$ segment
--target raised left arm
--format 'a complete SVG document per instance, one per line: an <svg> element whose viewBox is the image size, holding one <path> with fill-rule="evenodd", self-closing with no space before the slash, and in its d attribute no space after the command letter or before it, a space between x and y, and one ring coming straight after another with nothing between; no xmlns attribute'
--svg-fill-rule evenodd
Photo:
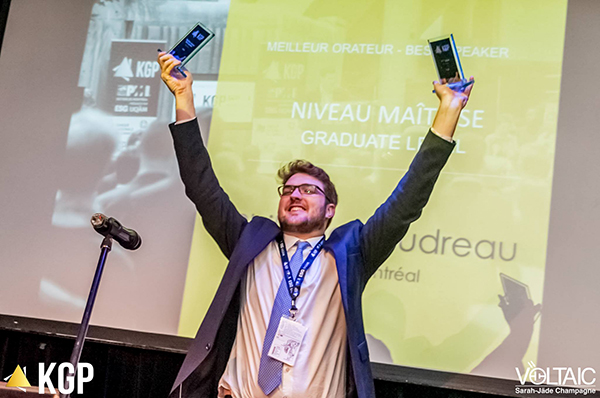
<svg viewBox="0 0 600 398"><path fill-rule="evenodd" d="M454 91L442 82L433 82L440 104L431 130L427 135L407 172L387 200L376 210L363 227L360 234L361 252L366 268L366 274L367 280L389 256L395 247L407 232L409 225L420 217L423 208L427 203L439 175L454 147L452 140L461 112L468 100L473 84L466 88L464 92Z"/></svg>

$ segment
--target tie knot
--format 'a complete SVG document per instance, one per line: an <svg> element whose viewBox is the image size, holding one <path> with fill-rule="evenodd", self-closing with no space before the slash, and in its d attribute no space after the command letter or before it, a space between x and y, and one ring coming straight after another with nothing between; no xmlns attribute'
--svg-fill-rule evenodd
<svg viewBox="0 0 600 398"><path fill-rule="evenodd" d="M295 244L297 245L297 250L300 250L298 251L303 252L310 244L308 242L304 241L299 241Z"/></svg>

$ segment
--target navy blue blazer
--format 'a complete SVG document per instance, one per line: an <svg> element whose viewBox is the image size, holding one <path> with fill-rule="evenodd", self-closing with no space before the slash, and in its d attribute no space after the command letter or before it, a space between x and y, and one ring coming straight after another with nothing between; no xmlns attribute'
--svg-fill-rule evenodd
<svg viewBox="0 0 600 398"><path fill-rule="evenodd" d="M171 396L216 398L218 389L218 382L226 367L236 334L240 305L239 286L249 264L280 232L279 226L269 219L258 216L248 222L237 210L219 184L212 168L208 153L203 145L197 120L170 126L181 176L187 195L195 205L207 230L217 243L229 262L219 287L176 378ZM429 131L409 169L387 200L378 208L365 224L356 219L335 229L325 243L324 248L333 254L335 258L347 328L348 363L347 368L347 396L375 397L375 393L363 323L361 297L368 280L388 257L407 231L410 224L418 218L428 200L440 172L454 148L452 144Z"/></svg>

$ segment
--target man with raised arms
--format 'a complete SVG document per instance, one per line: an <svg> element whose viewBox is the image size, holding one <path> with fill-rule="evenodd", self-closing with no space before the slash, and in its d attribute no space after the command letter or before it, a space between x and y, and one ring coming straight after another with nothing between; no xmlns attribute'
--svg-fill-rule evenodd
<svg viewBox="0 0 600 398"><path fill-rule="evenodd" d="M181 63L168 54L160 53L158 59L162 71L161 77L176 99L176 122L170 125L181 176L188 196L196 206L206 228L229 261L221 283L183 363L173 386L172 397L297 398L374 397L375 393L362 317L361 295L369 279L388 257L407 231L410 224L417 219L428 200L440 172L454 148L453 135L461 112L468 100L472 85L463 92L455 91L439 82L433 84L440 103L435 119L409 169L390 196L364 224L357 219L337 228L325 239L325 232L335 214L337 199L335 187L324 170L306 161L296 159L277 172L283 183L279 188L278 224L266 218L256 216L249 221L239 213L219 184L202 141L194 109L191 73L184 77L175 67Z"/></svg>

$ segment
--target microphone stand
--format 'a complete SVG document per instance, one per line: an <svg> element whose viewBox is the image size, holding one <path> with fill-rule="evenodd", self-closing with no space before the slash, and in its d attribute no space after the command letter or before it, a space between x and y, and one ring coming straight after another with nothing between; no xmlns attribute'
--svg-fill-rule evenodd
<svg viewBox="0 0 600 398"><path fill-rule="evenodd" d="M65 376L65 382L64 384L65 390L69 390L69 379L71 376L74 383L84 342L89 328L89 324L93 307L98 290L102 274L107 257L112 248L112 236L107 234L104 238L101 244L101 252L92 284L84 312L82 320L71 356L69 361L73 367L73 372ZM60 398L69 398L71 394L64 394L60 393Z"/></svg>

